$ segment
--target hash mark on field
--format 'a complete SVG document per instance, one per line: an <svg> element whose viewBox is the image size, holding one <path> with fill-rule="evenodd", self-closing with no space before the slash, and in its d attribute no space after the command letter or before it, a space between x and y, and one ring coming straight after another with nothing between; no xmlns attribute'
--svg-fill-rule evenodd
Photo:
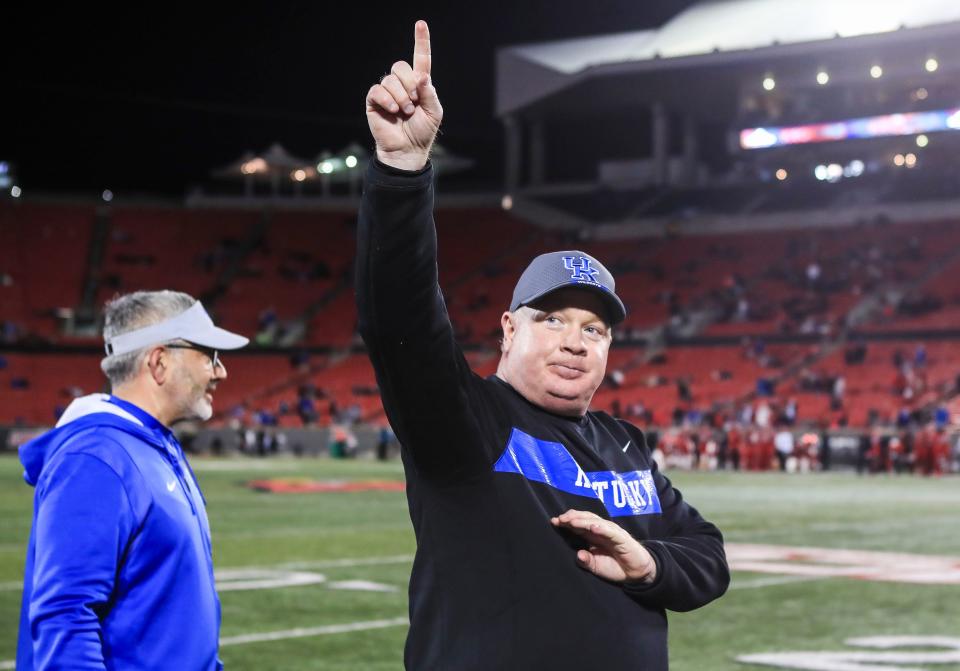
<svg viewBox="0 0 960 671"><path fill-rule="evenodd" d="M251 590L268 589L314 585L326 582L326 577L321 573L265 570L261 569L215 569L215 576L218 592L245 590Z"/></svg>
<svg viewBox="0 0 960 671"><path fill-rule="evenodd" d="M332 582L328 584L328 588L350 591L359 591L388 593L398 591L395 586L364 580L346 580L344 581Z"/></svg>
<svg viewBox="0 0 960 671"><path fill-rule="evenodd" d="M15 669L15 660L6 661L0 662L0 669L4 670L11 669L9 670Z"/></svg>
<svg viewBox="0 0 960 671"><path fill-rule="evenodd" d="M0 582L0 592L5 591L13 591L22 589L23 585L23 581L10 581L6 582Z"/></svg>
<svg viewBox="0 0 960 671"><path fill-rule="evenodd" d="M224 638L220 640L221 647L225 646L261 642L266 642L290 639L377 629L398 626L405 626L409 624L408 617L399 617L394 619L366 621L314 627L310 628L299 628L287 630L241 635Z"/></svg>

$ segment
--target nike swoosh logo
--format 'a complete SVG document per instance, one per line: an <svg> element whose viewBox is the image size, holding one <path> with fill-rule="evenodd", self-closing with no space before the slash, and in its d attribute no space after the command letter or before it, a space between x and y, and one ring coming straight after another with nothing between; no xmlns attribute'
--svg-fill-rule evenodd
<svg viewBox="0 0 960 671"><path fill-rule="evenodd" d="M173 492L176 487L176 482L175 480L166 483L166 487L168 492Z"/></svg>
<svg viewBox="0 0 960 671"><path fill-rule="evenodd" d="M626 452L626 451L629 447L632 441L628 440L628 442L623 446L622 451L622 452Z"/></svg>

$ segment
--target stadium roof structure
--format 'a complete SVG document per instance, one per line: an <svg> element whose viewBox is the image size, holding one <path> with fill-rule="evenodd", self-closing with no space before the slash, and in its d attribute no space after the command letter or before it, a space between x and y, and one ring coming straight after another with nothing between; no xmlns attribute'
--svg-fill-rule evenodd
<svg viewBox="0 0 960 671"><path fill-rule="evenodd" d="M291 154L279 143L274 143L261 155L248 150L235 161L211 171L210 175L218 180L242 181L246 197L254 196L254 184L270 183L273 196L277 196L287 185L291 185L295 194L300 195L305 185L319 182L326 197L331 185L349 184L351 194L358 190L360 180L370 159L370 152L358 142L352 142L336 153L325 150L315 159L300 158ZM452 153L436 142L430 155L437 175L452 174L466 170L475 163L472 159Z"/></svg>
<svg viewBox="0 0 960 671"><path fill-rule="evenodd" d="M503 48L497 53L496 114L503 117L550 108L574 112L598 101L606 92L595 82L620 75L645 75L643 85L609 92L632 101L677 102L676 90L681 92L685 107L695 110L715 99L719 86L729 88L729 77L704 82L702 68L769 61L854 48L880 49L909 44L960 42L960 3L950 0L721 0L694 5L657 29ZM694 69L701 73L694 86L687 86L681 71ZM670 71L671 80L657 78Z"/></svg>

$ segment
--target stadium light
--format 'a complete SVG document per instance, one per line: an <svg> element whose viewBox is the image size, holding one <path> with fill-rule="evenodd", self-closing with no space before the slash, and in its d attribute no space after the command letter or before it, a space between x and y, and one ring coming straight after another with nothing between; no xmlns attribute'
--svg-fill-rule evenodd
<svg viewBox="0 0 960 671"><path fill-rule="evenodd" d="M776 87L776 83L774 77L768 76L763 79L762 86L767 91L772 91Z"/></svg>
<svg viewBox="0 0 960 671"><path fill-rule="evenodd" d="M922 87L916 90L913 95L916 100L925 100L928 96L928 90Z"/></svg>
<svg viewBox="0 0 960 671"><path fill-rule="evenodd" d="M22 192L21 188L17 185L13 185L10 190L10 195L14 198L18 198L21 196Z"/></svg>
<svg viewBox="0 0 960 671"><path fill-rule="evenodd" d="M501 201L501 205L502 209L508 211L512 209L513 205L513 200L511 195L507 194L502 197Z"/></svg>
<svg viewBox="0 0 960 671"><path fill-rule="evenodd" d="M102 191L101 197L103 201L108 203L112 201L114 196L113 192L109 188Z"/></svg>
<svg viewBox="0 0 960 671"><path fill-rule="evenodd" d="M931 57L926 60L925 64L925 68L927 72L932 73L938 69L939 65L937 59Z"/></svg>
<svg viewBox="0 0 960 671"><path fill-rule="evenodd" d="M916 145L920 148L926 147L929 143L929 139L927 135L921 134L916 137Z"/></svg>
<svg viewBox="0 0 960 671"><path fill-rule="evenodd" d="M904 158L905 165L909 168L913 168L917 163L917 159L916 155L912 153L908 153Z"/></svg>
<svg viewBox="0 0 960 671"><path fill-rule="evenodd" d="M817 73L816 78L817 83L822 86L827 84L829 82L830 78L829 74L824 70L822 70Z"/></svg>
<svg viewBox="0 0 960 671"><path fill-rule="evenodd" d="M333 163L327 160L320 162L317 166L320 173L327 174L331 174L333 171Z"/></svg>
<svg viewBox="0 0 960 671"><path fill-rule="evenodd" d="M822 181L827 180L827 166L822 164L815 167L814 171L814 175L817 180Z"/></svg>
<svg viewBox="0 0 960 671"><path fill-rule="evenodd" d="M350 155L345 158L345 164L348 168L352 168L357 167L358 161L355 155Z"/></svg>
<svg viewBox="0 0 960 671"><path fill-rule="evenodd" d="M895 166L900 167L904 165L905 159L903 154L898 153L893 157L893 162Z"/></svg>
<svg viewBox="0 0 960 671"><path fill-rule="evenodd" d="M870 76L875 79L879 79L883 74L883 68L879 65L873 65L870 69Z"/></svg>
<svg viewBox="0 0 960 671"><path fill-rule="evenodd" d="M246 175L254 174L260 172L265 172L268 168L266 161L262 158L258 157L245 162L241 166L241 172Z"/></svg>
<svg viewBox="0 0 960 671"><path fill-rule="evenodd" d="M307 175L305 170L301 169L296 169L292 174L293 179L298 182L303 182L306 178Z"/></svg>
<svg viewBox="0 0 960 671"><path fill-rule="evenodd" d="M778 136L772 133L763 128L757 128L755 129L747 129L741 132L741 146L745 148L762 148L774 146L778 143Z"/></svg>
<svg viewBox="0 0 960 671"><path fill-rule="evenodd" d="M785 181L788 177L788 170L781 168L776 171L775 175L778 181Z"/></svg>

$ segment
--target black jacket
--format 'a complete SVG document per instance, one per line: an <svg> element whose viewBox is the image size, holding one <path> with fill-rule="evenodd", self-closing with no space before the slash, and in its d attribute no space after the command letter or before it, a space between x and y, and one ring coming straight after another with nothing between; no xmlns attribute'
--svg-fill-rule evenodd
<svg viewBox="0 0 960 671"><path fill-rule="evenodd" d="M407 669L469 671L560 669L659 670L668 668L666 609L682 611L697 608L722 595L730 581L720 532L683 501L679 492L657 470L641 430L599 411L577 419L554 415L532 404L499 378L482 379L471 371L455 340L438 284L431 167L413 174L370 162L359 220L356 286L360 328L375 369L386 412L403 448L409 506L418 546L409 589L411 626L404 654ZM658 564L658 577L651 586L613 584L590 574L576 565L576 549L585 546L578 537L551 527L550 518L572 508L588 510L614 520L647 546Z"/></svg>

